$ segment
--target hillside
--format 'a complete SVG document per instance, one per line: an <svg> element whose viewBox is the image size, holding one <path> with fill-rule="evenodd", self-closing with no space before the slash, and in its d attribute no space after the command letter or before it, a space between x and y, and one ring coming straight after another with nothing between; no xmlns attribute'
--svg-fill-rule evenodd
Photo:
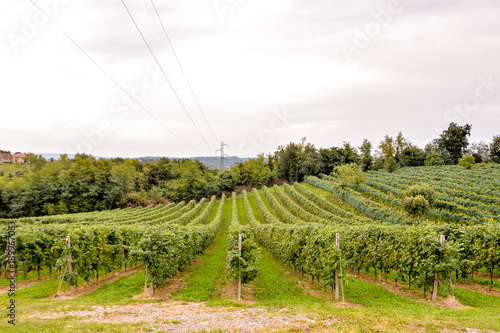
<svg viewBox="0 0 500 333"><path fill-rule="evenodd" d="M345 187L333 176L307 177L305 182L250 191L231 198L212 199L129 209L1 221L0 246L5 247L8 223L16 223L17 259L28 275L20 279L18 298L21 317L17 327L27 330L34 325L51 329L70 324L73 331L93 330L100 325L114 331L146 329L188 331L216 330L229 331L254 327L259 330L276 331L316 330L323 331L450 331L470 330L495 331L500 329L500 228L498 207L500 202L500 165L484 164L467 169L447 166L437 167L405 168L394 173L372 172L362 186ZM436 192L436 206L423 217L410 217L398 205L402 191L413 184L429 182ZM243 300L238 302L235 282L229 274L233 267L240 267L244 273L256 272L243 287ZM238 233L243 235L243 262L231 261L238 246L234 238ZM72 274L68 274L67 252L64 247L66 236L71 236ZM66 314L60 310L63 305L71 305L72 312ZM58 280L56 270L63 273L65 283ZM86 317L83 326L73 324ZM77 289L74 295L69 290L70 284ZM5 302L9 299L5 292L0 297ZM152 297L158 301L153 306L149 301ZM339 250L334 246L339 235ZM130 320L126 313L136 313ZM440 288L433 289L436 280ZM0 324L5 332L10 328ZM441 234L446 242L440 244Z"/></svg>

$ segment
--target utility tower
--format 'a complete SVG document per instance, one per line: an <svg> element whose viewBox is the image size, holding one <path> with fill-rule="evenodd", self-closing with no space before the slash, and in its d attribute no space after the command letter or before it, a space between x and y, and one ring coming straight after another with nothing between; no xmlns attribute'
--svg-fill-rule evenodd
<svg viewBox="0 0 500 333"><path fill-rule="evenodd" d="M224 171L225 166L224 159L226 157L228 157L228 155L224 153L224 147L226 146L228 148L230 147L222 142L221 143L221 149L217 149L215 152L216 156L219 151L221 154L220 166L220 170L221 172Z"/></svg>

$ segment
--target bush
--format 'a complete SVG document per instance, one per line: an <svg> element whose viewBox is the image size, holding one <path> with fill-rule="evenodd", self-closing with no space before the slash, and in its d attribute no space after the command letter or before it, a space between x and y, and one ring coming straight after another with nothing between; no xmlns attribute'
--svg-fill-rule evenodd
<svg viewBox="0 0 500 333"><path fill-rule="evenodd" d="M403 199L401 204L405 211L411 215L416 216L422 215L431 208L434 203L435 199L434 192L432 188L427 184L425 184L412 186L403 192Z"/></svg>
<svg viewBox="0 0 500 333"><path fill-rule="evenodd" d="M415 197L419 195L423 196L429 203L431 206L434 204L435 198L434 190L431 188L429 184L421 184L419 185L415 185L410 187L402 193L404 198L409 197Z"/></svg>
<svg viewBox="0 0 500 333"><path fill-rule="evenodd" d="M365 174L362 169L359 165L355 163L350 163L352 164L348 164L337 166L334 170L342 184L343 188L349 185L358 185L364 182L366 178Z"/></svg>
<svg viewBox="0 0 500 333"><path fill-rule="evenodd" d="M410 215L417 216L423 215L426 211L430 209L430 205L428 201L421 195L418 195L414 197L408 197L404 198L402 202L402 206Z"/></svg>
<svg viewBox="0 0 500 333"><path fill-rule="evenodd" d="M472 156L464 156L458 160L458 164L466 169L470 169L472 165L475 161L475 158Z"/></svg>

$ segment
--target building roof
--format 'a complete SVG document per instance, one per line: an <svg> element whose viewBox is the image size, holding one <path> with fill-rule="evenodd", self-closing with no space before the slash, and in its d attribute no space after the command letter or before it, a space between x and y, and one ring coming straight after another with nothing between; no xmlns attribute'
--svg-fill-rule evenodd
<svg viewBox="0 0 500 333"><path fill-rule="evenodd" d="M9 153L0 153L0 158L8 158L10 159L12 155Z"/></svg>
<svg viewBox="0 0 500 333"><path fill-rule="evenodd" d="M17 153L11 156L14 158L27 158L28 156L26 154L22 153Z"/></svg>

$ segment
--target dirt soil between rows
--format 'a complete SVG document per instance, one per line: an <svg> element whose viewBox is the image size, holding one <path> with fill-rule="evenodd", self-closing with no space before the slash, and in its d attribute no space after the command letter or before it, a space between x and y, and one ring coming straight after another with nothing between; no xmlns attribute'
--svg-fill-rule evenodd
<svg viewBox="0 0 500 333"><path fill-rule="evenodd" d="M169 302L140 304L130 305L92 306L91 310L56 312L37 313L24 317L25 320L31 318L54 319L63 317L72 316L82 321L90 322L127 323L135 324L139 327L146 327L153 331L194 332L215 330L244 332L269 331L286 331L290 329L310 331L314 327L326 327L341 322L336 318L329 318L325 320L320 320L316 318L311 318L303 314L290 314L286 308L272 313L262 308L232 308L208 307L203 303L191 303L175 301Z"/></svg>

